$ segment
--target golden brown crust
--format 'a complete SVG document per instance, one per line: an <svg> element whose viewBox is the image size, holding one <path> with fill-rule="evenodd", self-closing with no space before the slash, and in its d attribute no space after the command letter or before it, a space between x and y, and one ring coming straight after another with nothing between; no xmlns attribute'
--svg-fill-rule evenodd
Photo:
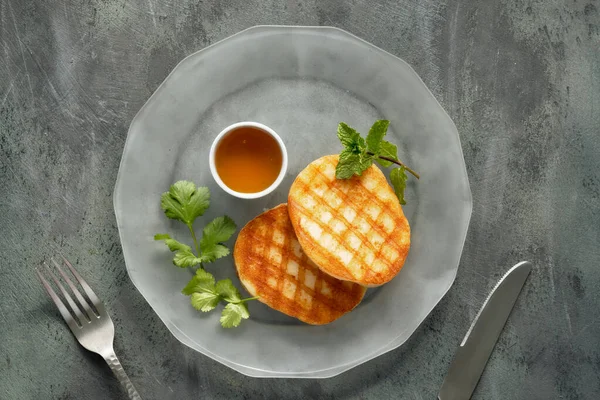
<svg viewBox="0 0 600 400"><path fill-rule="evenodd" d="M353 309L363 299L365 288L356 284L339 280L322 272L303 252L294 232L289 216L286 204L282 204L252 219L240 232L234 247L234 260L240 280L247 290L254 296L259 296L260 301L277 310L309 324L319 325L331 322Z"/></svg>
<svg viewBox="0 0 600 400"><path fill-rule="evenodd" d="M299 241L307 255L318 265L321 270L334 277L368 286L378 286L391 280L401 269L408 254L410 243L410 228L396 196L379 168L374 165L370 167L360 176L355 176L347 180L339 180L335 178L335 170L338 160L338 155L323 156L308 165L298 176L291 187L288 199L288 207L291 221Z"/></svg>

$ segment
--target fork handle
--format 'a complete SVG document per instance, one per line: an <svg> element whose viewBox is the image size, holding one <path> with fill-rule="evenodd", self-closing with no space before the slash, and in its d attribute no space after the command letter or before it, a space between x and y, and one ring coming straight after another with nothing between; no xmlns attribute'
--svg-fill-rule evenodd
<svg viewBox="0 0 600 400"><path fill-rule="evenodd" d="M116 377L124 388L126 389L129 399L134 400L142 400L140 396L122 366L116 355L114 351L104 356L104 358L107 363Z"/></svg>

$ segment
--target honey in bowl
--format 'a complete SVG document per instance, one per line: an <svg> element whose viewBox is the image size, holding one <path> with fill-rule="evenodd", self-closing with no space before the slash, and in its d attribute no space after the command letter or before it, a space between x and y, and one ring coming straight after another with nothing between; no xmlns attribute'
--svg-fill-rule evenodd
<svg viewBox="0 0 600 400"><path fill-rule="evenodd" d="M277 178L281 171L283 159L282 152L276 139L267 132L255 127L247 126L237 128L226 134L219 143L215 152L215 165L217 173L225 185L236 192L245 193L256 193L267 189Z"/></svg>

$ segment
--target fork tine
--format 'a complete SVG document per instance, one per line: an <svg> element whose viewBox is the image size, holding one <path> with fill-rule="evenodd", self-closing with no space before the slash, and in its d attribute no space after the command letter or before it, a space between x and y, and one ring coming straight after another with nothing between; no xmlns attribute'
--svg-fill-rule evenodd
<svg viewBox="0 0 600 400"><path fill-rule="evenodd" d="M62 301L59 297L54 291L48 282L36 267L36 272L46 291L59 310L60 314L73 332L77 329L79 329L77 323L68 310Z"/></svg>
<svg viewBox="0 0 600 400"><path fill-rule="evenodd" d="M64 272L58 263L52 258L50 258L59 273L73 292L81 306L85 311L87 315L89 321L90 321L98 317L90 306L88 302L82 295L79 290L74 284L71 280Z"/></svg>
<svg viewBox="0 0 600 400"><path fill-rule="evenodd" d="M86 320L79 307L77 306L68 292L61 283L52 272L45 262L43 264L45 268L46 272L54 282L59 289L63 296L66 300L71 310L75 313L76 317L76 321L79 325L83 325L83 322Z"/></svg>
<svg viewBox="0 0 600 400"><path fill-rule="evenodd" d="M76 279L83 288L88 297L89 298L100 315L101 316L106 313L104 305L84 279L80 275L71 264L65 257L61 255L62 259Z"/></svg>

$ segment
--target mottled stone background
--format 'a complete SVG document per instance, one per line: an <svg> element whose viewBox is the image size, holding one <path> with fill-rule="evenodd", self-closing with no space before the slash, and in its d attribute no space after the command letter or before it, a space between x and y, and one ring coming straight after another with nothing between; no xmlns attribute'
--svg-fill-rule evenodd
<svg viewBox="0 0 600 400"><path fill-rule="evenodd" d="M599 399L600 391L600 3L595 0L441 0L357 0L338 2L331 0L88 0L56 1L0 0L0 399L126 399L120 387L100 358L87 352L76 343L34 277L33 268L59 250L69 256L102 296L116 321L116 349L144 399L339 399L434 399L456 348L486 295L506 269L521 259L531 260L536 266L495 350L473 398L482 399ZM189 349L174 339L134 288L125 271L112 205L112 192L129 121L178 61L187 55L243 29L258 24L330 25L341 27L410 62L456 123L461 139L474 198L473 216L456 282L444 299L404 346L337 377L324 380L249 379Z"/></svg>

